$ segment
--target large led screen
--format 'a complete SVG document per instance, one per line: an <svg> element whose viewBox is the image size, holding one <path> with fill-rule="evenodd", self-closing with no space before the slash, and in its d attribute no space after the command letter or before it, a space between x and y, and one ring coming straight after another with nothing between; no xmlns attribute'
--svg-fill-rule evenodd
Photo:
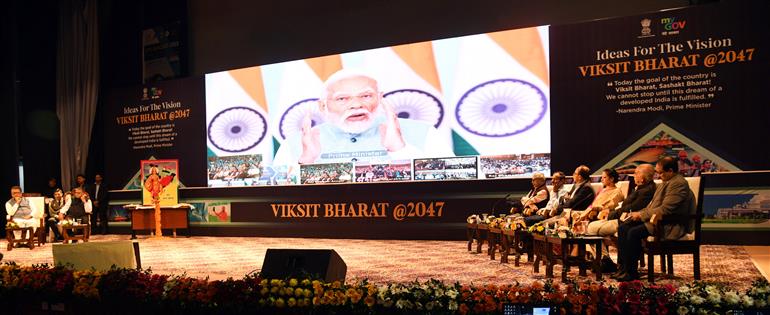
<svg viewBox="0 0 770 315"><path fill-rule="evenodd" d="M463 173L459 178L477 178L526 177L537 171L550 175L550 113L548 67L548 28L543 26L387 47L206 74L206 122L209 186L250 186L331 182L335 183L415 180L418 173L431 172L424 169L416 170L414 160L423 161L437 158L474 157L476 171Z"/></svg>

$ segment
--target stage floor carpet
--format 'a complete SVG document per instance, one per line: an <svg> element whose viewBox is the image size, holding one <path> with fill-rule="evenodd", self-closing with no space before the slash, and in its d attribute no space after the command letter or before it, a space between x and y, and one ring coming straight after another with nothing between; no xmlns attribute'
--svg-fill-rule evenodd
<svg viewBox="0 0 770 315"><path fill-rule="evenodd" d="M433 278L451 282L459 282L465 284L504 284L516 282L526 284L536 280L545 280L545 268L541 265L540 273L534 273L532 264L525 261L515 268L512 257L507 265L490 259L488 255L468 253L465 241L418 241L339 239L278 238L254 237L184 237L155 240L144 236L139 238L142 266L160 274L180 274L185 273L189 276L218 280L230 277L239 278L248 273L260 270L267 248L318 249L335 249L348 266L347 282L368 279L374 283L421 281ZM743 246L729 246L705 245L701 248L701 274L703 280L732 284L742 289L750 286L751 282L762 275ZM12 261L22 265L53 263L50 243L32 250L21 248L5 251L6 243L4 239L0 243L5 262ZM691 256L677 254L674 258L675 278L667 279L660 274L659 263L656 259L657 282L675 284L693 281ZM128 235L96 235L91 238L92 243L107 240L129 240ZM555 282L560 279L561 267L557 265L554 270ZM578 268L571 268L570 278L578 277ZM603 278L608 283L615 283L608 277ZM587 279L594 278L589 271ZM612 250L611 254L614 259L616 253Z"/></svg>

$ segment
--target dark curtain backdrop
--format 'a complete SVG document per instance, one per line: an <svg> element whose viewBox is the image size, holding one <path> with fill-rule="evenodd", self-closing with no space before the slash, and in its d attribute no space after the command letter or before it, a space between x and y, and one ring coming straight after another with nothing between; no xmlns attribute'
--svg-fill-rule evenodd
<svg viewBox="0 0 770 315"><path fill-rule="evenodd" d="M60 2L59 35L57 50L57 114L61 123L61 158L62 178L68 179L85 172L91 133L97 106L97 98L99 94L99 56L98 33L98 13L96 0L70 0ZM61 184L65 189L69 189L72 183L66 180Z"/></svg>

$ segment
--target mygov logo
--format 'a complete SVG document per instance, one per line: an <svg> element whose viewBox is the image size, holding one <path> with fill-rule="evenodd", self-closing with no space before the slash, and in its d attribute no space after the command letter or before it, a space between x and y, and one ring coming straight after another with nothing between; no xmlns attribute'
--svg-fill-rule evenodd
<svg viewBox="0 0 770 315"><path fill-rule="evenodd" d="M668 18L663 18L661 19L661 23L663 26L664 30L669 31L676 31L684 29L686 24L686 20L677 21L675 17L670 17Z"/></svg>

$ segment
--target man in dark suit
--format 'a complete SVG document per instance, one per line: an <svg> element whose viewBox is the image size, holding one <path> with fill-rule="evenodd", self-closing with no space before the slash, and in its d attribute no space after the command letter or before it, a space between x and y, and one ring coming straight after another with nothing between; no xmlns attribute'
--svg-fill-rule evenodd
<svg viewBox="0 0 770 315"><path fill-rule="evenodd" d="M575 171L573 175L574 183L572 188L565 198L565 201L562 207L563 209L582 210L586 210L592 203L595 197L595 194L589 182L590 176L590 168L584 165L580 165Z"/></svg>
<svg viewBox="0 0 770 315"><path fill-rule="evenodd" d="M95 235L97 230L102 234L108 234L108 210L109 196L107 188L104 184L102 174L96 173L94 180L94 184L90 185L87 185L86 190L92 199L93 201L93 213L91 217L91 223L92 229ZM98 229L97 226L97 222L99 222Z"/></svg>
<svg viewBox="0 0 770 315"><path fill-rule="evenodd" d="M671 157L664 157L658 161L655 167L655 172L660 175L663 182L658 185L651 202L643 210L628 213L628 224L621 224L618 229L618 245L623 255L620 259L624 262L624 271L617 276L618 281L631 281L639 278L637 267L634 262L638 261L642 250L642 240L652 234L655 226L650 222L653 217L657 219L673 215L686 215L695 212L695 200L694 195L684 177L679 173L677 160ZM664 239L671 240L679 239L687 233L687 225L680 223L673 223L664 225Z"/></svg>
<svg viewBox="0 0 770 315"><path fill-rule="evenodd" d="M589 181L590 175L590 168L584 165L580 165L575 171L573 175L574 182L572 187L564 197L562 204L553 208L549 214L550 218L541 222L544 224L556 223L560 225L569 225L571 218L567 216L563 209L580 210L586 210L592 203L595 198L595 193L592 188Z"/></svg>
<svg viewBox="0 0 770 315"><path fill-rule="evenodd" d="M603 236L613 235L618 232L618 227L624 223L620 221L621 214L641 210L649 204L653 197L656 189L656 185L653 179L655 171L651 164L642 164L636 167L633 178L636 185L633 191L629 193L628 197L624 200L623 204L619 209L613 210L608 214L607 220L603 225L599 227L596 235ZM616 276L624 272L623 261L623 248L618 246L618 264ZM609 259L603 262L603 266L614 264ZM591 227L589 224L589 234L591 234ZM614 270L614 268L610 267L606 270ZM606 251L603 253L610 253Z"/></svg>
<svg viewBox="0 0 770 315"><path fill-rule="evenodd" d="M634 174L635 189L629 193L628 197L624 200L623 204L620 208L610 212L607 219L612 220L619 219L621 214L640 210L649 204L653 197L656 189L656 185L653 179L654 175L654 167L649 164L642 164L637 167Z"/></svg>

